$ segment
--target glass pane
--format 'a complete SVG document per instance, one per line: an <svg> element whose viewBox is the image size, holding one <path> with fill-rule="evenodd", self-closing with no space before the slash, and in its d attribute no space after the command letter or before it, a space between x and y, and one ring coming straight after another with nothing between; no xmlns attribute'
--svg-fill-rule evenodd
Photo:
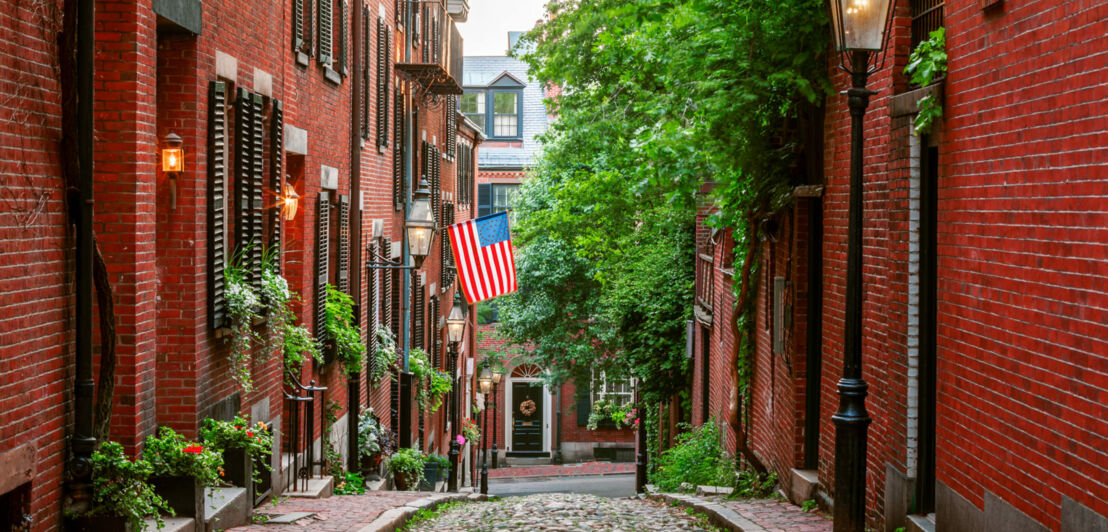
<svg viewBox="0 0 1108 532"><path fill-rule="evenodd" d="M485 104L484 93L467 93L463 94L461 100L461 111L465 114L484 114L485 110Z"/></svg>
<svg viewBox="0 0 1108 532"><path fill-rule="evenodd" d="M478 114L468 113L464 113L467 118L473 122L476 127L483 133L485 132L485 114L482 113Z"/></svg>
<svg viewBox="0 0 1108 532"><path fill-rule="evenodd" d="M494 112L497 114L515 114L517 111L517 93L494 93Z"/></svg>
<svg viewBox="0 0 1108 532"><path fill-rule="evenodd" d="M508 115L495 114L494 117L494 136L499 137L513 137L518 135L518 116L514 114Z"/></svg>

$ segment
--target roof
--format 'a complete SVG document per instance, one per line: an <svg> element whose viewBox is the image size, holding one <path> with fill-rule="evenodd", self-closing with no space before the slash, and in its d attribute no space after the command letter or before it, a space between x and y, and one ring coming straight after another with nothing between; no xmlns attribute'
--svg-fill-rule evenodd
<svg viewBox="0 0 1108 532"><path fill-rule="evenodd" d="M479 152L478 161L479 167L514 168L531 166L538 154L540 146L535 137L545 131L548 125L547 118L547 110L543 101L545 95L541 84L529 77L527 64L513 57L501 56L464 57L463 84L464 89L486 88L495 83L499 84L519 82L525 84L523 91L523 148L500 148L483 145Z"/></svg>

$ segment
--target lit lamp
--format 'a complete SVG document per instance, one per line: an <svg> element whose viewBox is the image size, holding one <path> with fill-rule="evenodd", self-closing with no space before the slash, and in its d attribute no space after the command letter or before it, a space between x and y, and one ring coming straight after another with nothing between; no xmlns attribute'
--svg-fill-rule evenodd
<svg viewBox="0 0 1108 532"><path fill-rule="evenodd" d="M465 325L466 315L466 308L462 301L459 293L456 290L453 305L446 321L448 342L456 344L462 342Z"/></svg>
<svg viewBox="0 0 1108 532"><path fill-rule="evenodd" d="M291 221L294 219L298 209L298 202L299 196L292 185L285 183L284 193L281 197L282 208L282 212L286 221Z"/></svg>
<svg viewBox="0 0 1108 532"><path fill-rule="evenodd" d="M176 180L180 172L183 172L183 161L184 155L182 146L183 144L181 137L171 132L164 138L164 146L162 149L162 171L166 173L170 181L170 189L171 209L175 210L176 206Z"/></svg>
<svg viewBox="0 0 1108 532"><path fill-rule="evenodd" d="M413 195L411 206L405 224L408 240L409 251L417 268L421 265L423 261L430 252L435 232L435 221L431 205L431 194L426 179L422 178L417 189Z"/></svg>
<svg viewBox="0 0 1108 532"><path fill-rule="evenodd" d="M862 320L863 138L863 117L873 91L865 89L867 77L882 66L891 12L891 0L831 0L834 42L841 55L841 67L851 74L851 87L846 91L851 118L851 165L849 199L847 268L842 378L838 383L839 406L832 418L835 425L834 532L859 531L865 530L865 476L869 417L864 405L868 387L862 376Z"/></svg>
<svg viewBox="0 0 1108 532"><path fill-rule="evenodd" d="M488 413L488 394L492 387L492 374L489 368L485 366L480 375L478 381L481 392L485 397L485 407L483 410L484 419L482 424L485 437L482 438L482 456L481 485L480 492L487 495L488 471L487 465L488 460L487 451L487 442L489 437L487 429Z"/></svg>

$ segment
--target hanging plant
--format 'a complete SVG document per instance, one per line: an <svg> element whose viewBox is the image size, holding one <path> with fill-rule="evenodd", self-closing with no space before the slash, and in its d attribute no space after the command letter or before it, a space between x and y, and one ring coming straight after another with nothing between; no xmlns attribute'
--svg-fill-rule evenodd
<svg viewBox="0 0 1108 532"><path fill-rule="evenodd" d="M441 406L444 396L452 390L452 381L449 374L433 367L427 353L419 348L412 348L409 352L409 370L413 375L413 380L416 384L416 398L420 408L434 412Z"/></svg>
<svg viewBox="0 0 1108 532"><path fill-rule="evenodd" d="M260 360L268 360L282 343L289 324L295 321L295 316L289 307L289 302L296 296L289 288L288 282L279 272L280 248L272 247L267 250L263 258L262 279L259 294L261 312L266 318L265 332L261 335L262 343L262 351L260 355Z"/></svg>
<svg viewBox="0 0 1108 532"><path fill-rule="evenodd" d="M910 76L910 82L923 87L929 86L937 79L944 77L947 71L947 63L948 57L945 46L945 28L941 27L929 33L929 39L920 42L912 52L904 72ZM942 117L943 112L941 104L937 102L933 93L925 96L919 100L917 106L918 110L914 123L913 131L916 136L929 132L935 119Z"/></svg>
<svg viewBox="0 0 1108 532"><path fill-rule="evenodd" d="M251 352L253 342L261 337L254 331L252 326L260 301L259 296L245 278L245 273L237 259L231 261L225 270L226 299L230 318L230 338L231 349L230 354L231 378L242 387L244 394L252 391L252 375Z"/></svg>
<svg viewBox="0 0 1108 532"><path fill-rule="evenodd" d="M361 340L361 332L354 319L353 306L353 300L346 294L327 284L327 291L325 324L328 337L333 343L337 360L341 362L348 373L353 373L361 371L366 347Z"/></svg>
<svg viewBox="0 0 1108 532"><path fill-rule="evenodd" d="M291 385L292 381L290 377L299 375L305 361L310 358L314 360L316 364L322 364L322 357L317 344L311 332L305 326L286 323L283 339L284 374L286 383Z"/></svg>
<svg viewBox="0 0 1108 532"><path fill-rule="evenodd" d="M372 367L369 377L369 382L375 384L379 382L386 376L391 374L391 370L397 361L398 357L395 338L391 330L380 324L375 332L377 343L376 350L374 354L376 363Z"/></svg>

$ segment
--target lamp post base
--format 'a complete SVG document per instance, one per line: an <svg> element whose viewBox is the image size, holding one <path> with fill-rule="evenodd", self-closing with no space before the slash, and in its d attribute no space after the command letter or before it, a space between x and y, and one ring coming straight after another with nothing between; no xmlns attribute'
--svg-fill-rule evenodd
<svg viewBox="0 0 1108 532"><path fill-rule="evenodd" d="M450 470L448 476L448 491L453 492L458 492L458 471L459 443L455 440L450 441L449 461L450 459Z"/></svg>
<svg viewBox="0 0 1108 532"><path fill-rule="evenodd" d="M491 469L498 469L498 447L495 441L492 445L492 462ZM495 433L493 436L495 437Z"/></svg>

